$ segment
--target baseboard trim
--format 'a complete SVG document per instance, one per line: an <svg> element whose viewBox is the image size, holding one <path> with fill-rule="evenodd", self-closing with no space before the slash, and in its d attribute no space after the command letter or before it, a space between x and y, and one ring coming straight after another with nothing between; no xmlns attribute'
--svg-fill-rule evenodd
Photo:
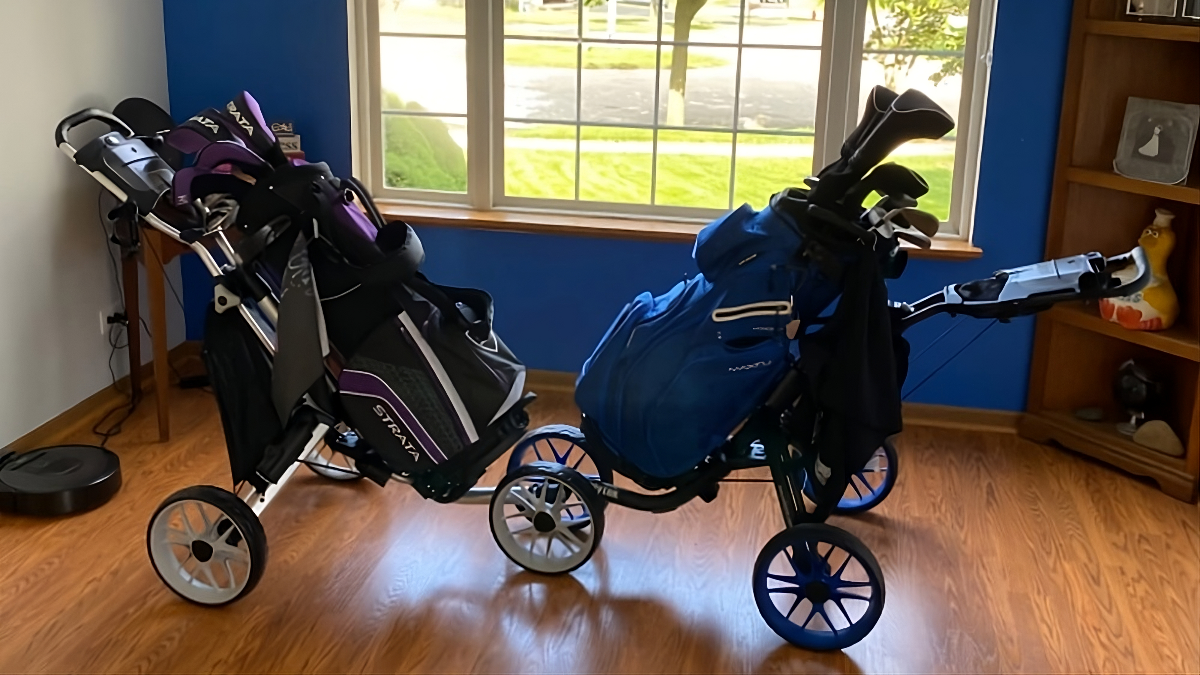
<svg viewBox="0 0 1200 675"><path fill-rule="evenodd" d="M903 403L904 424L908 427L927 427L997 433L1015 434L1022 414L1018 412L917 403ZM573 394L577 374L564 372L531 369L527 371L526 387L527 391L547 393Z"/></svg>
<svg viewBox="0 0 1200 675"><path fill-rule="evenodd" d="M539 370L529 369L526 374L526 390L532 392L551 392L569 394L573 395L577 374L559 371Z"/></svg>
<svg viewBox="0 0 1200 675"><path fill-rule="evenodd" d="M126 393L129 389L130 377L126 376L116 382L95 393L4 447L3 451L25 452L40 447L74 440L82 442L85 435L88 443L95 442L89 430L109 411L128 400ZM172 364L187 358L200 357L200 342L186 341L169 350L169 358ZM152 362L142 365L140 388L143 397L154 391L154 375Z"/></svg>
<svg viewBox="0 0 1200 675"><path fill-rule="evenodd" d="M1016 434L1022 416L1020 412L905 402L903 406L903 419L906 427L925 427L1010 434Z"/></svg>

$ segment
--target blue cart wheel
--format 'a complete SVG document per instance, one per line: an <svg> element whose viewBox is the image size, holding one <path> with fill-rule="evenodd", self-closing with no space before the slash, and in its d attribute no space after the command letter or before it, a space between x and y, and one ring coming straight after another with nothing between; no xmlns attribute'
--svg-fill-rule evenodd
<svg viewBox="0 0 1200 675"><path fill-rule="evenodd" d="M897 480L897 453L891 441L887 440L874 453L862 470L852 475L845 491L837 506L833 509L832 513L842 515L851 515L866 512L879 504L890 494ZM815 502L815 493L806 477L804 485L804 495Z"/></svg>
<svg viewBox="0 0 1200 675"><path fill-rule="evenodd" d="M758 608L766 623L779 635L790 643L805 649L820 651L843 649L860 641L872 630L882 614L885 597L883 575L878 563L865 544L846 531L826 524L802 524L778 533L763 548L755 564L753 578L753 593Z"/></svg>
<svg viewBox="0 0 1200 675"><path fill-rule="evenodd" d="M549 425L529 431L515 445L509 460L507 471L509 475L525 464L541 461L550 462L570 467L592 482L599 481L612 484L613 478L612 469L599 463L586 451L586 438L578 428L568 425Z"/></svg>

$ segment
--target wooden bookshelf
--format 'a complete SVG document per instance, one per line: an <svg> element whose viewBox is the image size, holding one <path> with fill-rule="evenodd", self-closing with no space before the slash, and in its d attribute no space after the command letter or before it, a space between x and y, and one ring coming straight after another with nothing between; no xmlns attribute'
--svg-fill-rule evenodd
<svg viewBox="0 0 1200 675"><path fill-rule="evenodd" d="M1073 303L1056 307L1038 317L1027 410L1019 426L1022 435L1041 442L1052 442L1111 464L1133 474L1152 478L1165 492L1184 500L1195 500L1200 467L1200 160L1194 147L1191 175L1182 185L1166 185L1122 177L1112 170L1127 99L1132 96L1193 104L1200 103L1200 27L1122 21L1123 0L1076 0L1069 48L1046 249L1048 259L1090 251L1112 255L1132 248L1140 232L1152 222L1155 208L1167 208L1176 215L1173 225L1178 239L1167 271L1180 298L1182 313L1174 327L1164 331L1129 331L1100 317L1095 304ZM1152 415L1167 422L1184 443L1185 456L1172 457L1138 445L1115 429L1125 414L1110 392L1117 367L1131 357L1166 377L1168 394L1164 406ZM1105 422L1085 422L1073 414L1083 406L1103 409Z"/></svg>
<svg viewBox="0 0 1200 675"><path fill-rule="evenodd" d="M1200 26L1168 25L1117 20L1088 19L1085 23L1085 29L1088 34L1099 35L1107 35L1133 38L1165 40L1188 42L1200 42Z"/></svg>
<svg viewBox="0 0 1200 675"><path fill-rule="evenodd" d="M1200 187L1186 183L1182 185L1169 185L1128 178L1112 172L1074 167L1068 167L1065 172L1065 179L1070 182L1104 188L1134 194L1157 197L1166 200L1190 204L1200 204Z"/></svg>

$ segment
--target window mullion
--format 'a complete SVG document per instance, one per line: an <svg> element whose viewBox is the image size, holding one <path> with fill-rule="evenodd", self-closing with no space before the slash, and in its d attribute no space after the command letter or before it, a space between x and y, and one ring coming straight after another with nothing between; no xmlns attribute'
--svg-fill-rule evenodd
<svg viewBox="0 0 1200 675"><path fill-rule="evenodd" d="M728 208L732 210L734 206L736 179L736 167L738 132L740 125L740 97L742 78L744 32L747 9L747 0L742 0L739 9L739 18L737 52L735 71L735 85L733 103L733 117L731 141L728 199Z"/></svg>
<svg viewBox="0 0 1200 675"><path fill-rule="evenodd" d="M657 204L657 173L658 145L660 121L662 58L662 39L663 17L664 12L661 7L657 13L655 81L653 94L652 143L650 201L651 206ZM649 0L654 3L657 0ZM672 56L674 59L674 49Z"/></svg>
<svg viewBox="0 0 1200 675"><path fill-rule="evenodd" d="M477 209L486 209L491 207L491 162L492 152L491 133L493 114L493 80L491 48L491 2L465 3L465 22L467 97L467 199L471 207Z"/></svg>
<svg viewBox="0 0 1200 675"><path fill-rule="evenodd" d="M581 167L581 131L582 121L581 107L582 93L583 25L584 2L577 2L577 52L575 94L575 127L574 197L577 203L580 199Z"/></svg>
<svg viewBox="0 0 1200 675"><path fill-rule="evenodd" d="M816 140L814 144L813 169L814 173L838 158L842 141L857 124L862 55L863 30L865 25L866 3L849 0L827 0L825 9L821 69L819 80L816 122Z"/></svg>
<svg viewBox="0 0 1200 675"><path fill-rule="evenodd" d="M995 3L986 0L971 2L968 19L968 30L964 53L964 64L962 76L949 217L954 236L970 241L977 187L980 154L990 75L991 45L993 36Z"/></svg>

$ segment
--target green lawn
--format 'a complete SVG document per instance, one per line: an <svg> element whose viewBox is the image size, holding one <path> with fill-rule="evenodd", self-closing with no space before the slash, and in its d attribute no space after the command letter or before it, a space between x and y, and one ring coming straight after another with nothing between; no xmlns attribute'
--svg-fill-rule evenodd
<svg viewBox="0 0 1200 675"><path fill-rule="evenodd" d="M505 44L505 65L510 66L520 66L575 69L577 64L577 51L575 47L531 42ZM588 69L614 69L627 70L656 68L657 57L655 48L620 46L589 45L583 52L583 68ZM724 66L728 64L728 60L693 51L688 56L688 69ZM672 48L662 47L662 69L670 68L672 61Z"/></svg>
<svg viewBox="0 0 1200 675"><path fill-rule="evenodd" d="M657 179L657 203L723 209L728 206L729 157L720 156L687 155L683 156L661 156ZM649 154L629 153L585 152L580 161L580 199L624 203L649 203L651 159ZM512 196L563 199L574 199L574 154L567 151L536 151L509 148L505 153L506 193ZM735 207L745 201L760 209L773 194L786 187L802 185L802 179L811 174L811 157L801 156L793 158L755 157L738 159ZM921 207L943 219L948 217L953 156L905 156L899 160L922 175L931 185L930 193L920 200Z"/></svg>
<svg viewBox="0 0 1200 675"><path fill-rule="evenodd" d="M575 126L568 124L540 124L507 129L506 135L511 137L568 140L575 140ZM650 140L649 131L619 127L600 127L584 127L581 135L584 140L631 141ZM731 134L722 132L697 131L659 130L659 142L729 143ZM812 145L814 139L810 136L787 136L740 132L738 138L739 143L761 144ZM788 129L783 131L813 133L813 129Z"/></svg>

